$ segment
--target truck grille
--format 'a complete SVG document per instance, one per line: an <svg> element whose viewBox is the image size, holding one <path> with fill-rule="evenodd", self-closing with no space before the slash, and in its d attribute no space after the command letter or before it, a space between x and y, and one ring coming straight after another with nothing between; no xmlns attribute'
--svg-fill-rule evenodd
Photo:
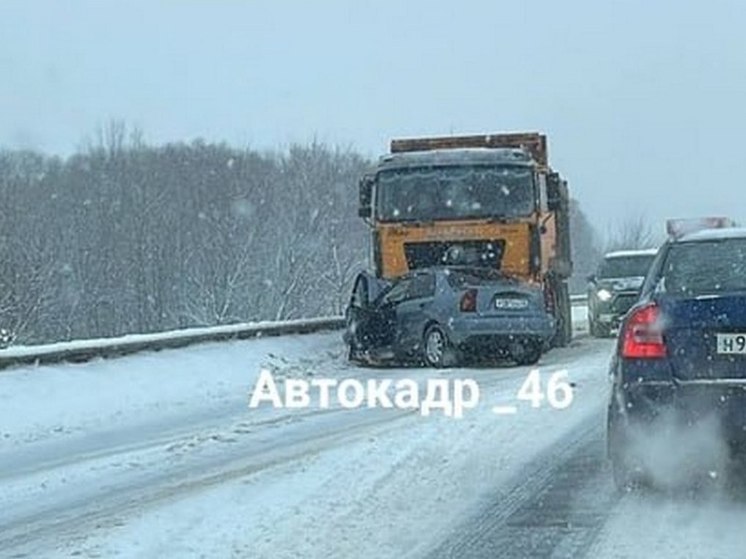
<svg viewBox="0 0 746 559"><path fill-rule="evenodd" d="M505 240L473 240L471 241L440 241L405 243L404 248L408 269L414 269L446 265L483 266L500 269L505 244ZM457 251L459 256L456 262L451 258Z"/></svg>

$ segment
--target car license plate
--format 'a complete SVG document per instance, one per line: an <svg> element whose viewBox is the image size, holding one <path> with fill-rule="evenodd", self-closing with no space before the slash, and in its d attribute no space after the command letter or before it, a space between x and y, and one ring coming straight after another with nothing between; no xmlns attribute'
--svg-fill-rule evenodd
<svg viewBox="0 0 746 559"><path fill-rule="evenodd" d="M495 298L495 304L496 308L501 309L522 309L528 307L528 302L526 299L514 298Z"/></svg>
<svg viewBox="0 0 746 559"><path fill-rule="evenodd" d="M717 354L746 354L746 334L717 333L716 337L717 345Z"/></svg>

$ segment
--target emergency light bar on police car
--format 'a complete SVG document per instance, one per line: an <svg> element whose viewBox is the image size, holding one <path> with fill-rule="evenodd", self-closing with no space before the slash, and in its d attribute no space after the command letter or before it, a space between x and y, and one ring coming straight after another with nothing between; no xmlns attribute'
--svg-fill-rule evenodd
<svg viewBox="0 0 746 559"><path fill-rule="evenodd" d="M723 217L704 217L702 218L695 218L675 219L667 220L666 225L667 233L670 237L679 238L687 234L706 229L718 229L735 227L735 222L729 218Z"/></svg>

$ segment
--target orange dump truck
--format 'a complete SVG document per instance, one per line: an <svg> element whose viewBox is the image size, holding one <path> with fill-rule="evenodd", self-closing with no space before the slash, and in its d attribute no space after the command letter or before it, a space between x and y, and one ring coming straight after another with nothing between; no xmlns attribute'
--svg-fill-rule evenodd
<svg viewBox="0 0 746 559"><path fill-rule="evenodd" d="M371 228L371 258L376 277L388 279L397 277L417 268L448 265L489 266L517 279L542 286L547 307L556 319L557 331L552 345L563 346L571 340L571 308L567 281L572 271L569 223L569 200L567 184L549 165L546 136L538 133L500 133L486 135L401 139L391 141L391 153L381 158L374 172L361 179L359 214Z"/></svg>

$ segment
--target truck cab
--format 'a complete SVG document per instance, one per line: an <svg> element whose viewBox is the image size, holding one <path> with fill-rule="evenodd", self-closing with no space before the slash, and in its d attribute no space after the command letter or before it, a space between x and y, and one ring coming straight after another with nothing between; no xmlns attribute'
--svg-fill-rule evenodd
<svg viewBox="0 0 746 559"><path fill-rule="evenodd" d="M569 295L566 282L572 270L569 236L569 201L566 182L548 166L546 137L536 132L396 140L391 142L391 153L382 157L374 171L361 180L359 213L371 228L371 263L376 276L386 279L396 278L418 268L447 265L487 266L526 282L540 285L545 291L548 309L557 319L560 334L555 345L565 345L571 336Z"/></svg>

